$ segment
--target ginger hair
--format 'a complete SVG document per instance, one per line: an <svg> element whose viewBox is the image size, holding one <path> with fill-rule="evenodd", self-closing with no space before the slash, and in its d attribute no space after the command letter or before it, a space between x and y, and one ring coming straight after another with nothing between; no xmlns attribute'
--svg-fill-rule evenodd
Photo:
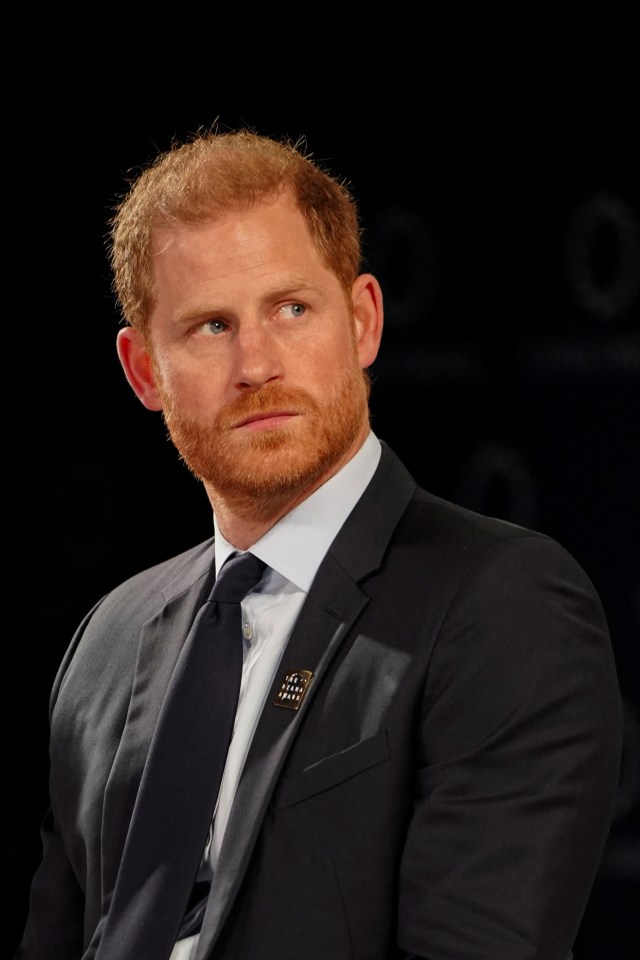
<svg viewBox="0 0 640 960"><path fill-rule="evenodd" d="M257 203L277 198L283 191L290 190L308 226L312 238L326 266L337 276L349 300L352 285L361 268L361 233L355 201L346 185L320 166L304 149L303 141L277 140L246 129L224 132L213 129L199 132L186 142L176 142L131 180L129 191L116 204L107 243L115 293L124 321L146 336L155 301L153 270L153 246L155 233L176 223L195 225L207 223L229 210L246 209Z"/></svg>

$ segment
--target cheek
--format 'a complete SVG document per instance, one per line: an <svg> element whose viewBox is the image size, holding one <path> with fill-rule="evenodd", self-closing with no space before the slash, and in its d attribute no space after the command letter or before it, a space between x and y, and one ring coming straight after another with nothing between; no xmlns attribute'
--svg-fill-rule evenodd
<svg viewBox="0 0 640 960"><path fill-rule="evenodd" d="M210 413L212 409L222 404L224 392L216 378L209 369L197 370L190 364L187 368L175 363L160 360L154 367L158 388L165 406L195 416L204 411Z"/></svg>
<svg viewBox="0 0 640 960"><path fill-rule="evenodd" d="M336 332L322 341L307 344L298 351L297 359L299 363L304 362L308 371L314 371L318 377L324 377L328 379L339 376L352 368L354 364L359 365L357 344L354 326Z"/></svg>

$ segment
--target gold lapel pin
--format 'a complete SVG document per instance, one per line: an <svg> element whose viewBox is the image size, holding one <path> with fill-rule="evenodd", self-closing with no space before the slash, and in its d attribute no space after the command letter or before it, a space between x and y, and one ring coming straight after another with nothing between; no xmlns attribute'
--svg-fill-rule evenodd
<svg viewBox="0 0 640 960"><path fill-rule="evenodd" d="M294 670L286 673L273 703L273 705L294 710L298 710L305 695L307 689L313 677L313 672L306 670Z"/></svg>

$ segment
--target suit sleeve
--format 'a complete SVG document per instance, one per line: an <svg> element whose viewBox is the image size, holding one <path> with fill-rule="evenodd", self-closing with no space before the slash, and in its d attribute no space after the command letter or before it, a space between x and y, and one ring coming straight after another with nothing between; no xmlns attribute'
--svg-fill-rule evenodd
<svg viewBox="0 0 640 960"><path fill-rule="evenodd" d="M70 866L62 839L55 823L53 812L50 806L42 822L41 830L43 858L32 880L28 918L21 942L13 960L79 960L83 952L83 933L84 895Z"/></svg>
<svg viewBox="0 0 640 960"><path fill-rule="evenodd" d="M441 626L429 669L418 738L416 801L401 864L398 943L408 956L439 960L564 960L569 954L581 920L610 825L618 779L622 744L621 702L605 615L591 582L569 554L554 541L531 536L494 546L473 568L459 588Z"/></svg>
<svg viewBox="0 0 640 960"><path fill-rule="evenodd" d="M28 916L20 944L13 960L79 960L83 953L85 897L69 859L56 812L54 780L52 771L49 778L50 805L41 822L42 859L34 874L31 885ZM86 615L77 630L58 669L52 688L49 705L50 724L60 688L88 622L99 605L100 600Z"/></svg>

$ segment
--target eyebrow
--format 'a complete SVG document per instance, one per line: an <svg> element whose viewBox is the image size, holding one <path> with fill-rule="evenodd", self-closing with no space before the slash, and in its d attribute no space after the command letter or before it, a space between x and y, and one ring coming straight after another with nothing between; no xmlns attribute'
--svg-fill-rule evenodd
<svg viewBox="0 0 640 960"><path fill-rule="evenodd" d="M263 302L268 302L295 298L297 294L309 294L325 296L323 288L309 282L304 278L293 277L285 284L280 284L265 291L259 299ZM200 317L208 316L224 315L228 308L194 304L187 312L178 314L174 319L181 324L196 320Z"/></svg>
<svg viewBox="0 0 640 960"><path fill-rule="evenodd" d="M323 288L309 281L308 278L295 276L288 279L286 283L279 284L266 291L262 299L269 300L286 299L300 292L323 293Z"/></svg>

